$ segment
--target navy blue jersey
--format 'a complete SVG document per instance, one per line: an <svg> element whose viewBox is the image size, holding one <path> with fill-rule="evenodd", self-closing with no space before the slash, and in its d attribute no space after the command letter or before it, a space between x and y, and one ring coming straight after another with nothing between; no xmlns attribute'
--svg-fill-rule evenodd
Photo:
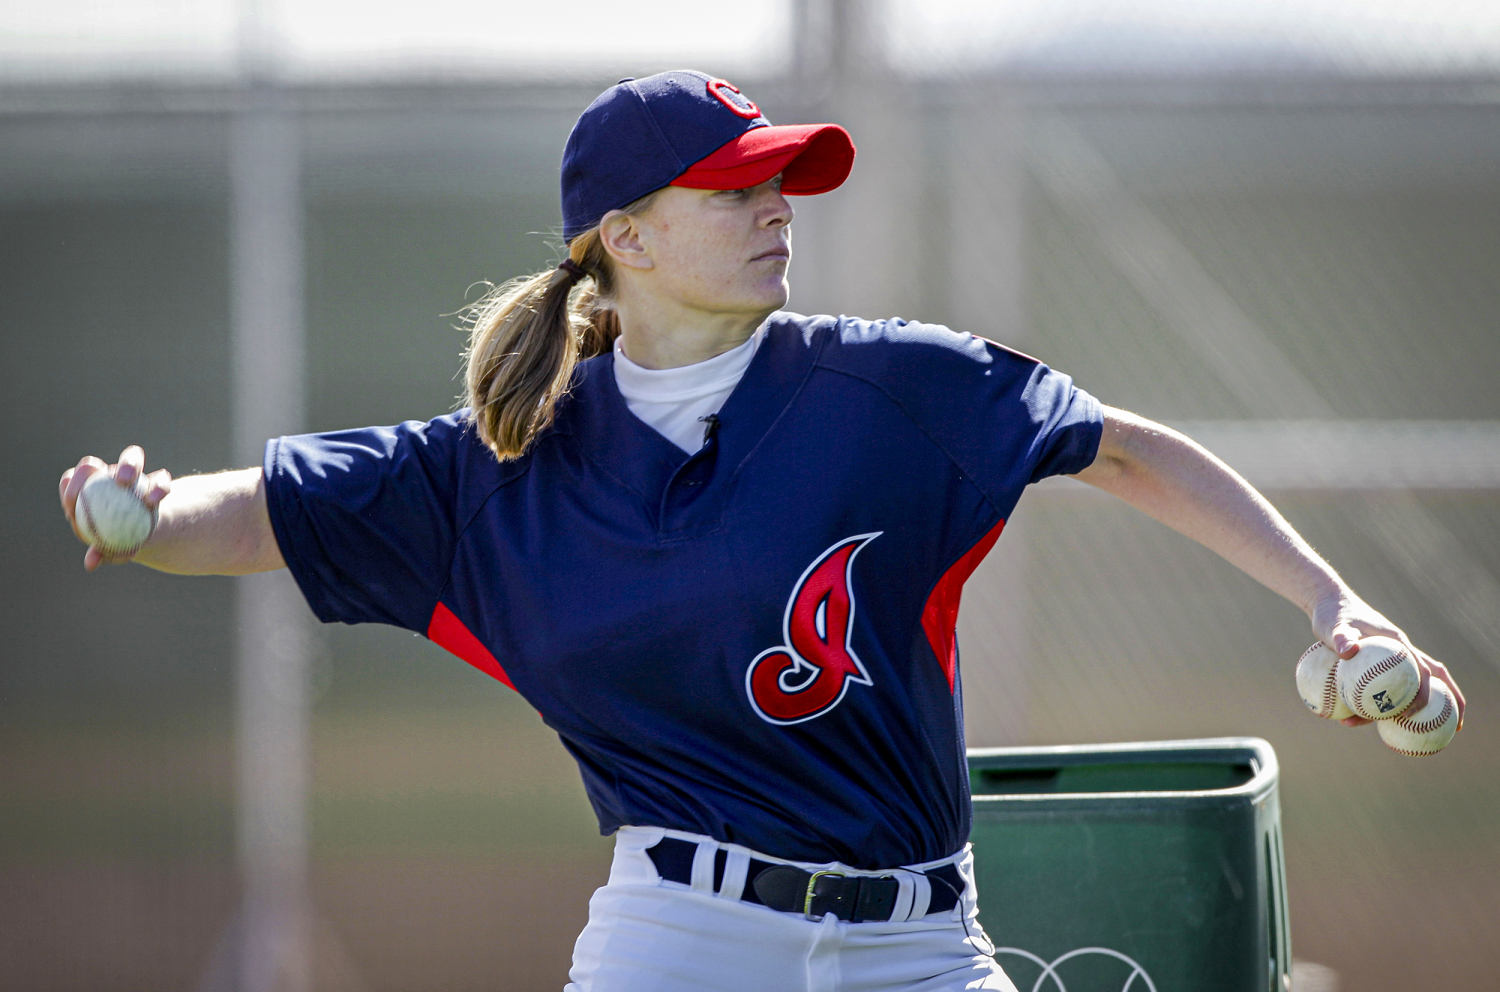
<svg viewBox="0 0 1500 992"><path fill-rule="evenodd" d="M875 868L935 860L959 850L967 838L970 814L954 631L961 585L995 540L1027 483L1088 466L1098 449L1102 408L1066 376L1007 348L935 325L779 314L699 452L689 456L629 412L616 387L609 353L587 361L552 425L521 458L501 464L483 445L462 412L425 422L274 440L265 461L271 519L283 556L315 613L324 621L389 623L421 633L520 691L575 757L603 832L631 823L688 830L789 859Z"/></svg>

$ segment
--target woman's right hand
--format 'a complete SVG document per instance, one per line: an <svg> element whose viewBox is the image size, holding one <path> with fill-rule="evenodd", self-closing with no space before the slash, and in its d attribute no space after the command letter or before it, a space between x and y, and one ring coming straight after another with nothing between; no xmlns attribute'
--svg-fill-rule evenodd
<svg viewBox="0 0 1500 992"><path fill-rule="evenodd" d="M163 469L146 474L144 449L137 445L130 445L122 451L117 462L110 464L95 456L85 456L73 467L64 472L59 483L59 495L63 512L75 534L84 544L89 543L77 527L76 508L78 496L87 482L101 473L112 476L121 487L133 487L143 476L146 482L144 497L146 505L154 511L170 491L172 481L170 473ZM84 568L89 571L97 569L101 564L128 561L132 557L107 556L96 547L90 545L84 557Z"/></svg>

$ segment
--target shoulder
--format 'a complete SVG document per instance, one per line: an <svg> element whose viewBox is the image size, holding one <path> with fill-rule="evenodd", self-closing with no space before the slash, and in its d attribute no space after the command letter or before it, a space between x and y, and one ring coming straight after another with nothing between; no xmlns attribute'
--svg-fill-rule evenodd
<svg viewBox="0 0 1500 992"><path fill-rule="evenodd" d="M343 489L376 489L404 481L421 480L425 489L455 493L498 485L524 471L526 466L517 462L500 463L481 441L467 409L421 421L409 420L389 425L371 426L276 438L268 447L267 462L273 476L302 490Z"/></svg>
<svg viewBox="0 0 1500 992"><path fill-rule="evenodd" d="M475 447L483 450L466 409L424 421L409 420L387 425L368 426L284 437L278 440L281 445L309 455L318 454L324 459L336 461L358 457L364 460L400 462L414 458L434 461L473 456Z"/></svg>
<svg viewBox="0 0 1500 992"><path fill-rule="evenodd" d="M1032 357L979 336L940 324L912 321L898 317L873 319L844 315L807 316L779 311L768 323L768 334L787 342L800 342L820 368L881 382L892 380L918 386L929 375L941 378L952 375L992 374L999 369L1028 375L1042 364Z"/></svg>

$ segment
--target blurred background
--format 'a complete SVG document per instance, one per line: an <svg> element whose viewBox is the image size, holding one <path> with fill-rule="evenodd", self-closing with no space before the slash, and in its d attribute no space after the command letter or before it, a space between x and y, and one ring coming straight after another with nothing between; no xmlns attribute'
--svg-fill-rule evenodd
<svg viewBox="0 0 1500 992"><path fill-rule="evenodd" d="M408 8L347 3L123 0L6 5L0 18L0 416L16 427L0 532L8 551L0 691L0 987L31 990L556 990L608 857L567 755L518 696L423 641L391 629L316 629L287 578L187 580L123 566L87 576L52 495L59 473L86 452L111 458L130 441L178 475L255 463L267 435L436 416L454 406L462 338L454 313L491 282L552 265L557 257L557 157L574 118L616 79L687 65L730 77L779 122L839 120L861 147L853 178L837 195L798 202L792 309L944 321L1037 354L1107 401L1187 429L1250 476L1368 599L1457 672L1471 702L1468 728L1443 755L1416 761L1304 711L1290 673L1312 635L1299 612L1174 533L1066 480L1039 486L967 589L960 629L972 746L1263 737L1278 753L1294 957L1304 991L1476 988L1494 984L1500 773L1500 389L1500 8L1445 0L1214 2L787 0L735 6L574 0L565 7L438 0Z"/></svg>

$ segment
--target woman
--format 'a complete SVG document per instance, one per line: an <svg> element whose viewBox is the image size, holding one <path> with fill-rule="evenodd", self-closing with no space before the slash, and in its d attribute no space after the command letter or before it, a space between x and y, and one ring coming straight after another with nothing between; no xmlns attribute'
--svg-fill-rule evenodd
<svg viewBox="0 0 1500 992"><path fill-rule="evenodd" d="M960 590L1030 482L1065 473L1113 493L1202 543L1306 611L1317 635L1345 658L1370 634L1404 635L1359 598L1256 491L1189 439L1098 401L1040 362L979 338L931 325L785 314L792 195L833 190L851 170L854 145L837 125L775 127L730 83L685 70L619 83L582 114L563 153L562 198L568 257L555 269L502 287L476 308L466 366L467 408L432 421L270 441L263 468L177 480L152 474L160 526L134 560L167 571L233 573L288 567L321 620L391 623L421 632L523 693L575 756L603 832L616 834L615 862L576 947L569 989L1011 989L980 927L967 841L969 810L954 629ZM69 520L84 480L105 470L127 485L143 472L143 453L132 446L113 467L88 457L61 478L61 500ZM1420 655L1424 678L1454 682L1442 664Z"/></svg>

